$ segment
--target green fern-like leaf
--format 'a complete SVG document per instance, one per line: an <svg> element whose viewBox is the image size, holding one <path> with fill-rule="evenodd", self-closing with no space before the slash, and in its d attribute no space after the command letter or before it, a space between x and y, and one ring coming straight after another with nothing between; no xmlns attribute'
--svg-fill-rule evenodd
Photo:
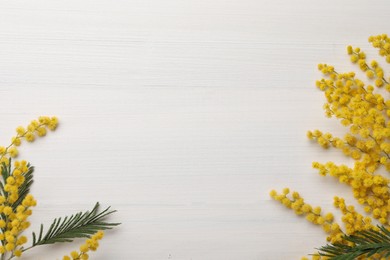
<svg viewBox="0 0 390 260"><path fill-rule="evenodd" d="M103 230L110 229L120 224L121 223L112 223L104 222L102 219L116 211L110 211L110 207L106 208L106 209L99 213L98 211L99 203L96 203L94 207L91 211L82 212L69 216L71 217L57 218L55 219L47 231L45 235L43 235L43 225L41 225L40 230L38 236L33 231L33 240L32 247L40 245L51 244L61 242L72 242L76 238L89 237L98 231Z"/></svg>
<svg viewBox="0 0 390 260"><path fill-rule="evenodd" d="M10 176L11 172L11 163L8 164L10 165L7 165L3 162L1 165L1 174L2 180L0 182L0 187L1 195L6 196L7 196L8 193L4 190L5 183L8 177Z"/></svg>
<svg viewBox="0 0 390 260"><path fill-rule="evenodd" d="M14 202L12 206L14 210L21 204L25 197L29 194L31 186L32 186L33 182L33 177L34 167L29 164L26 166L28 167L28 171L23 175L25 179L24 183L19 187L19 192L18 190L19 197L16 202Z"/></svg>
<svg viewBox="0 0 390 260"><path fill-rule="evenodd" d="M390 232L386 228L382 226L378 226L379 230L368 230L356 232L354 235L344 236L344 240L354 243L354 245L350 246L343 244L338 243L334 244L329 244L318 249L321 256L326 256L333 260L352 260L358 257L362 256L369 257L379 252L383 257L388 258L390 257Z"/></svg>

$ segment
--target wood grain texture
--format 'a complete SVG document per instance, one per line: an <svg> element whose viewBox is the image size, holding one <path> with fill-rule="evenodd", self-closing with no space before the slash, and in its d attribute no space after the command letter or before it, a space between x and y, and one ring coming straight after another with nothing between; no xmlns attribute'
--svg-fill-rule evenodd
<svg viewBox="0 0 390 260"><path fill-rule="evenodd" d="M323 96L314 88L314 80L320 76L315 65L320 62L332 63L342 70L355 70L344 53L346 44L358 45L374 56L366 40L369 35L388 32L388 1L230 0L166 0L66 0L10 0L0 2L0 96L2 107L0 111L0 142L7 143L17 125L23 124L40 115L58 115L61 124L58 131L31 145L23 145L20 156L36 166L36 181L33 191L39 203L32 218L34 230L40 222L49 223L54 217L87 208L99 200L104 206L111 205L120 212L110 220L124 223L117 231L109 232L92 259L137 260L235 260L298 259L326 241L324 233L269 199L269 189L288 186L301 192L311 202L331 211L332 197L336 194L343 195L352 202L349 191L332 180L319 178L310 167L313 160L345 160L336 152L322 150L306 141L305 130L316 128L331 129L339 133L343 131L335 121L325 119L322 110ZM37 249L25 255L27 259L57 259L79 245L73 244Z"/></svg>

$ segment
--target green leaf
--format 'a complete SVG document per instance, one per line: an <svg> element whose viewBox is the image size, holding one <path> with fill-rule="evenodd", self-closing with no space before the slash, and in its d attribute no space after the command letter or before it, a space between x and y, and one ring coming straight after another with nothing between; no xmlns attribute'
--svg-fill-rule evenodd
<svg viewBox="0 0 390 260"><path fill-rule="evenodd" d="M76 238L88 238L99 230L103 230L110 229L120 224L121 223L112 223L104 222L103 219L116 211L110 211L110 207L98 213L99 203L96 203L92 210L84 212L79 212L68 217L60 218L56 218L50 226L45 235L43 235L43 225L41 225L38 238L33 231L33 242L32 247L40 245L51 244L61 242L72 242Z"/></svg>
<svg viewBox="0 0 390 260"><path fill-rule="evenodd" d="M7 179L10 175L10 169L11 161L10 159L9 166L8 166L3 162L1 166L1 175L3 180L1 182L1 192L3 196L7 197L8 194L4 189L5 184Z"/></svg>
<svg viewBox="0 0 390 260"><path fill-rule="evenodd" d="M389 257L390 255L390 232L383 226L378 226L379 230L371 230L359 231L352 235L345 235L344 240L348 242L354 242L354 246L350 246L343 244L338 243L326 245L318 249L318 253L323 256L326 256L333 260L352 260L362 256L367 257L367 258L379 252L382 256Z"/></svg>

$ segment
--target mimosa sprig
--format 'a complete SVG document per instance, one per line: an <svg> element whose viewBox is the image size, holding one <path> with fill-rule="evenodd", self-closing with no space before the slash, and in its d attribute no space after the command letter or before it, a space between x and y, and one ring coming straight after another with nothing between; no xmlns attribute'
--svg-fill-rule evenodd
<svg viewBox="0 0 390 260"><path fill-rule="evenodd" d="M324 107L326 116L338 118L342 125L348 128L348 133L343 137L337 137L329 133L324 133L319 130L309 131L307 136L326 149L332 147L340 150L344 156L354 159L354 166L338 165L332 162L320 163L314 161L313 166L323 176L328 175L337 178L339 182L348 186L365 213L360 213L354 206L347 204L344 198L334 197L334 206L342 212L341 223L337 222L331 212L325 213L318 207L313 207L309 204L296 192L290 193L289 189L285 189L282 193L271 191L271 197L279 201L285 206L294 210L296 214L305 216L307 220L321 227L327 234L328 245L321 248L318 252L311 256L312 259L388 259L390 249L389 245L390 213L390 191L389 186L390 180L387 174L378 173L381 168L390 173L390 100L388 94L390 90L390 78L385 75L385 69L375 60L368 61L365 53L358 47L347 46L347 51L351 61L358 65L359 69L367 76L367 83L359 79L354 72L341 73L332 66L325 64L319 64L318 69L323 73L324 78L316 82L317 87L324 92L326 100ZM390 63L390 38L385 34L369 37L369 41L374 48L378 49L379 55L385 57L385 62Z"/></svg>
<svg viewBox="0 0 390 260"><path fill-rule="evenodd" d="M86 242L76 251L71 252L70 256L64 256L63 260L82 260L89 259L88 251L96 251L99 244L98 240L102 239L104 230L110 229L120 224L103 221L105 218L115 212L108 207L102 211L99 210L99 203L96 203L92 210L83 212L79 212L68 217L56 218L45 233L42 223L38 235L34 231L32 234L32 244L28 247L24 247L28 240L23 233L30 225L28 219L37 203L30 191L33 181L33 175L34 169L26 160L12 162L12 158L17 157L18 151L17 147L21 145L22 141L33 142L36 137L41 137L45 136L48 130L55 130L58 124L57 118L42 116L38 120L34 120L25 128L20 126L16 129L17 135L12 138L11 144L5 147L0 145L0 169L1 173L0 180L0 260L6 260L21 256L28 250L37 246L45 245L64 242L71 242L78 238L87 238Z"/></svg>

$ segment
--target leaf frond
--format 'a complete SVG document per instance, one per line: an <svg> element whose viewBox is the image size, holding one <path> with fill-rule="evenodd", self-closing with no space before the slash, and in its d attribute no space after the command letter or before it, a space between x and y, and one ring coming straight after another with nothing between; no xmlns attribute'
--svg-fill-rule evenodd
<svg viewBox="0 0 390 260"><path fill-rule="evenodd" d="M40 226L39 235L37 236L33 231L33 241L32 246L36 246L40 245L51 244L61 242L72 242L76 238L88 238L99 230L103 230L110 229L120 224L121 223L114 223L104 222L102 219L113 213L117 211L113 210L110 211L110 207L107 208L99 213L99 203L96 203L91 211L81 212L74 214L69 217L59 218L54 219L48 230L47 230L45 235L43 235L43 225Z"/></svg>
<svg viewBox="0 0 390 260"><path fill-rule="evenodd" d="M332 244L328 244L318 249L318 253L319 255L328 257L333 260L352 260L362 256L367 257L373 256L374 254L379 253L386 257L390 256L390 231L383 226L378 226L379 230L369 230L359 231L352 235L345 235L343 239L348 242L352 242L354 244L351 246L344 244L338 243Z"/></svg>

